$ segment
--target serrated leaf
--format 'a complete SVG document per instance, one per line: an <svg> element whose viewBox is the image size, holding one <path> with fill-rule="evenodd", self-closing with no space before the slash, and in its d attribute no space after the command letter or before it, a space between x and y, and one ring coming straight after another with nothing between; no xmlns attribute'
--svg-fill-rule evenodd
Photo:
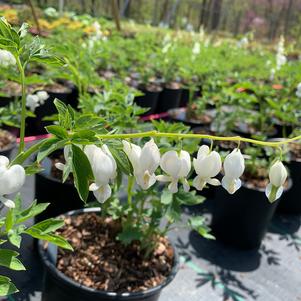
<svg viewBox="0 0 301 301"><path fill-rule="evenodd" d="M17 257L20 254L16 252L8 249L0 249L0 265L16 271L26 270L24 266L21 262Z"/></svg>
<svg viewBox="0 0 301 301"><path fill-rule="evenodd" d="M35 217L36 216L46 210L46 209L49 205L49 203L43 203L37 204L37 203L36 199L29 207L21 212L16 216L16 220L15 222L16 224L24 222L31 218Z"/></svg>
<svg viewBox="0 0 301 301"><path fill-rule="evenodd" d="M37 158L37 162L40 162L49 155L56 150L63 148L67 142L67 140L61 140L55 137L51 138L50 138L43 143L38 154Z"/></svg>
<svg viewBox="0 0 301 301"><path fill-rule="evenodd" d="M54 102L54 104L58 112L59 124L61 126L65 128L66 129L70 129L72 126L72 121L74 117L70 112L70 111L66 105L61 101L59 99L55 99Z"/></svg>
<svg viewBox="0 0 301 301"><path fill-rule="evenodd" d="M28 231L35 231L41 234L42 235L48 234L51 232L53 232L60 228L64 225L64 221L61 219L57 219L51 218L46 220L45 220L36 224L32 226L26 230L26 233L28 233Z"/></svg>

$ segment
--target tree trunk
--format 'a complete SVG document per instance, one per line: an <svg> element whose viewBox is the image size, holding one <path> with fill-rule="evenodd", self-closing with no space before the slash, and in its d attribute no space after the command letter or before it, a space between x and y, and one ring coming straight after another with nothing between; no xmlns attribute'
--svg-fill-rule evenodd
<svg viewBox="0 0 301 301"><path fill-rule="evenodd" d="M153 11L153 18L152 23L154 26L158 24L158 14L159 4L159 0L155 0L155 3Z"/></svg>
<svg viewBox="0 0 301 301"><path fill-rule="evenodd" d="M131 18L130 17L130 12L131 4L131 0L125 0L124 3L123 7L122 8L120 13L121 17Z"/></svg>
<svg viewBox="0 0 301 301"><path fill-rule="evenodd" d="M205 21L206 9L207 0L203 0L201 6L199 21L199 27L203 26L205 25Z"/></svg>
<svg viewBox="0 0 301 301"><path fill-rule="evenodd" d="M285 20L284 27L284 35L286 36L288 34L289 30L290 21L292 12L293 4L293 0L289 0L288 8L287 8Z"/></svg>
<svg viewBox="0 0 301 301"><path fill-rule="evenodd" d="M120 19L118 5L117 0L111 0L112 2L112 14L116 25L116 29L119 31L121 31Z"/></svg>
<svg viewBox="0 0 301 301"><path fill-rule="evenodd" d="M167 16L167 11L169 4L169 0L165 0L161 14L160 18L160 22L165 22L165 20Z"/></svg>
<svg viewBox="0 0 301 301"><path fill-rule="evenodd" d="M220 22L221 11L222 5L222 0L213 0L212 12L211 25L211 30L217 30Z"/></svg>

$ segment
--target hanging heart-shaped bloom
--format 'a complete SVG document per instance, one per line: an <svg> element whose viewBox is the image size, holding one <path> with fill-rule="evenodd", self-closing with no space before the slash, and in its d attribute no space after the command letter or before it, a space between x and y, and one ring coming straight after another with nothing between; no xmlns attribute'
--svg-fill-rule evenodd
<svg viewBox="0 0 301 301"><path fill-rule="evenodd" d="M174 151L169 151L164 154L161 159L160 164L160 168L168 175L160 175L156 177L158 181L165 182L170 182L168 189L173 193L178 192L178 181L182 182L184 191L188 192L190 188L187 179L186 179L191 169L191 162L189 152L181 150L179 153L173 150Z"/></svg>
<svg viewBox="0 0 301 301"><path fill-rule="evenodd" d="M193 186L198 190L202 190L207 183L212 185L217 186L221 184L219 180L214 178L220 171L222 166L221 158L219 154L215 151L211 151L207 145L202 145L199 149L197 156L197 159L193 158L193 165L196 172L197 176L193 181Z"/></svg>
<svg viewBox="0 0 301 301"><path fill-rule="evenodd" d="M137 145L128 142L124 140L123 143L123 149L130 161L133 167L133 171L137 184L144 190L145 190L152 186L156 181L155 171L159 167L160 161L160 152L158 148L153 139L152 139L145 144L142 149Z"/></svg>
<svg viewBox="0 0 301 301"><path fill-rule="evenodd" d="M273 202L280 198L283 192L283 186L287 178L287 171L282 162L280 161L276 161L270 168L269 175L270 183L267 185L265 193L268 198L270 202Z"/></svg>
<svg viewBox="0 0 301 301"><path fill-rule="evenodd" d="M6 206L10 208L14 208L15 206L14 202L11 200L4 197L4 195L8 195L19 191L24 184L25 180L25 172L24 168L20 165L14 165L10 167L9 166L9 160L8 158L4 156L0 156L0 201Z"/></svg>
<svg viewBox="0 0 301 301"><path fill-rule="evenodd" d="M100 203L104 203L111 195L111 188L109 184L111 180L115 179L117 175L117 165L115 160L110 151L106 145L99 147L95 145L87 145L84 150L86 155L89 160L93 173L95 179L95 183L91 184L89 188L93 192L95 197Z"/></svg>
<svg viewBox="0 0 301 301"><path fill-rule="evenodd" d="M1 50L0 48L0 66L7 67L11 66L12 65L16 65L16 60L14 56L11 52L6 50Z"/></svg>
<svg viewBox="0 0 301 301"><path fill-rule="evenodd" d="M222 180L222 186L231 194L235 193L241 186L241 180L239 179L242 174L243 174L245 167L244 159L239 149L235 149L225 158L224 165L224 174L225 174Z"/></svg>
<svg viewBox="0 0 301 301"><path fill-rule="evenodd" d="M36 94L36 95L39 99L39 102L42 106L49 97L49 94L45 91L38 91Z"/></svg>
<svg viewBox="0 0 301 301"><path fill-rule="evenodd" d="M26 106L33 112L34 112L36 108L40 106L39 98L38 96L33 94L29 94L28 96L27 94L26 101Z"/></svg>

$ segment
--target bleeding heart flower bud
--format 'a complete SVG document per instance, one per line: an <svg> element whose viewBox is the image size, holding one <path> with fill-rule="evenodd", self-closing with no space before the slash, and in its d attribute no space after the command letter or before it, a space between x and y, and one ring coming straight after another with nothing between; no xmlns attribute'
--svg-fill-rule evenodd
<svg viewBox="0 0 301 301"><path fill-rule="evenodd" d="M175 151L169 151L164 154L161 159L160 164L161 169L168 175L160 175L156 177L158 181L165 182L171 182L168 187L171 192L174 193L178 192L178 182L181 181L183 185L184 191L188 192L190 188L186 178L191 170L191 162L189 152L181 150L179 154Z"/></svg>
<svg viewBox="0 0 301 301"><path fill-rule="evenodd" d="M193 158L193 165L197 175L193 182L193 186L198 190L202 190L207 183L216 186L220 185L220 181L214 178L220 171L222 166L221 159L220 155L215 151L210 152L210 148L206 145L202 145L199 149L197 156L197 159Z"/></svg>
<svg viewBox="0 0 301 301"><path fill-rule="evenodd" d="M49 98L49 94L45 91L38 91L36 94L39 99L39 103L43 105L48 98Z"/></svg>
<svg viewBox="0 0 301 301"><path fill-rule="evenodd" d="M141 188L145 190L152 186L156 181L155 172L159 165L160 161L160 153L158 148L153 139L152 139L145 144L142 149L137 145L128 142L124 140L123 143L123 149L130 161L133 167L134 173L135 178L137 183Z"/></svg>
<svg viewBox="0 0 301 301"><path fill-rule="evenodd" d="M96 198L100 203L104 203L111 195L111 187L109 186L109 182L114 179L117 175L117 165L114 158L106 145L101 146L103 147L98 147L95 145L87 145L84 150L86 155L89 160L95 179L95 183L91 184L89 188L94 194Z"/></svg>
<svg viewBox="0 0 301 301"><path fill-rule="evenodd" d="M283 191L283 186L287 178L287 171L282 162L281 161L277 161L272 165L270 169L269 174L270 183L267 185L266 190L266 195L271 203L277 200L282 195Z"/></svg>
<svg viewBox="0 0 301 301"><path fill-rule="evenodd" d="M239 149L235 149L225 158L224 165L224 171L225 175L222 180L222 186L231 194L235 193L241 186L241 180L239 179L242 174L243 174L245 167L244 159Z"/></svg>
<svg viewBox="0 0 301 301"><path fill-rule="evenodd" d="M4 195L6 195L14 193L19 191L24 184L25 180L25 172L24 168L20 165L14 165L10 167L9 166L9 160L8 158L4 156L0 156L0 201L6 206L10 208L14 208L15 206L14 202L11 200L4 197Z"/></svg>

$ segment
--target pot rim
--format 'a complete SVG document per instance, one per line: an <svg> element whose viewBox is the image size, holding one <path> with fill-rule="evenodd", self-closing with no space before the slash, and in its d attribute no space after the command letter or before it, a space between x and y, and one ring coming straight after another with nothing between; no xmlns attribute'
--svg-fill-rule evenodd
<svg viewBox="0 0 301 301"><path fill-rule="evenodd" d="M176 249L173 243L169 239L169 243L170 243L174 251L174 261L172 269L168 277L160 284L152 288L145 291L139 292L134 292L118 293L114 292L97 290L80 284L68 277L57 269L53 263L49 259L47 255L48 247L45 251L43 244L43 240L38 240L38 252L41 260L43 264L50 273L65 284L74 288L78 290L81 290L87 293L93 294L100 297L112 297L112 300L116 298L124 298L125 300L129 297L139 300L145 296L150 296L156 294L169 284L175 277L179 269L179 257ZM70 211L60 216L67 216L78 215L84 213L100 212L102 208L98 207L94 207L90 208L87 208Z"/></svg>

